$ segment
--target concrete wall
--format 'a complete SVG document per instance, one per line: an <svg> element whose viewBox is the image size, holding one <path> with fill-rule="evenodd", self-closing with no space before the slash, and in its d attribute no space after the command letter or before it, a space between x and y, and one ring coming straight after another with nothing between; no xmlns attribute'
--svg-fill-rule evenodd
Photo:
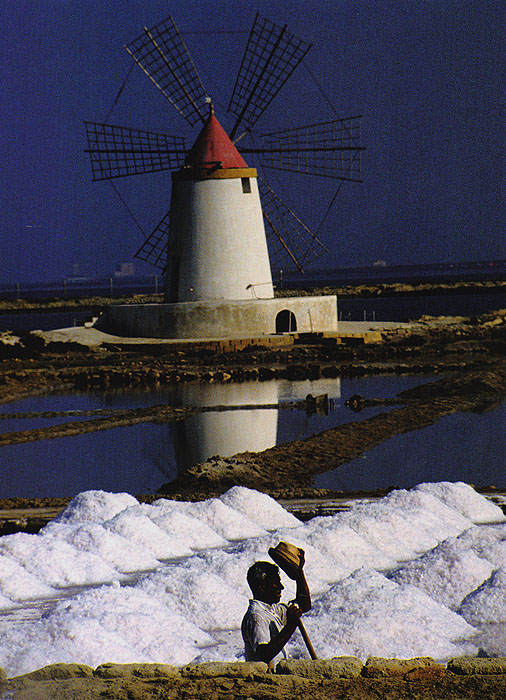
<svg viewBox="0 0 506 700"><path fill-rule="evenodd" d="M249 337L276 333L276 318L280 312L291 312L295 318L296 328L291 329L297 332L337 331L337 299L334 295L320 297L297 297L219 302L188 302L173 304L123 305L108 307L95 324L96 328L111 334L127 337L190 338L218 338Z"/></svg>

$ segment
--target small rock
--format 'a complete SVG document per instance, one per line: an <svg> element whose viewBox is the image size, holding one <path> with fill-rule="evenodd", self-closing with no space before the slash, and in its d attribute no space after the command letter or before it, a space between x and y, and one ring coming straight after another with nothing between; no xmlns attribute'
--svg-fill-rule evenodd
<svg viewBox="0 0 506 700"><path fill-rule="evenodd" d="M416 669L431 667L440 667L431 657L418 657L411 659L387 659L376 657L370 657L367 661L362 671L362 676L370 678L379 678L393 676L403 676Z"/></svg>
<svg viewBox="0 0 506 700"><path fill-rule="evenodd" d="M132 663L128 664L106 663L97 667L94 672L95 676L103 678L115 678L126 677L149 678L172 677L179 674L179 669L175 666L169 664L153 663Z"/></svg>
<svg viewBox="0 0 506 700"><path fill-rule="evenodd" d="M279 674L287 674L310 678L352 678L360 675L364 666L361 660L355 657L348 656L329 659L307 660L283 660L278 663L275 671Z"/></svg>
<svg viewBox="0 0 506 700"><path fill-rule="evenodd" d="M189 664L180 669L182 677L214 677L218 676L233 677L245 677L257 674L263 674L267 673L268 667L266 663L262 662L235 662L231 663L221 662L207 662L198 664Z"/></svg>
<svg viewBox="0 0 506 700"><path fill-rule="evenodd" d="M447 664L447 670L459 675L489 675L506 674L506 657L490 658L461 657L450 660Z"/></svg>
<svg viewBox="0 0 506 700"><path fill-rule="evenodd" d="M60 680L74 678L91 677L93 674L93 670L91 667L84 664L71 663L67 664L63 663L56 663L36 670L24 675L23 678L34 680Z"/></svg>

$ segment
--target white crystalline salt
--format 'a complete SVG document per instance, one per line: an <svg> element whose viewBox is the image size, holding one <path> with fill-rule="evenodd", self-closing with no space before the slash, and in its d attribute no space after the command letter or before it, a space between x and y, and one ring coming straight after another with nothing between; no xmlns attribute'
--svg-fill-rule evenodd
<svg viewBox="0 0 506 700"><path fill-rule="evenodd" d="M0 593L0 610L7 610L15 606L15 604L11 599Z"/></svg>
<svg viewBox="0 0 506 700"><path fill-rule="evenodd" d="M137 499L127 493L110 493L99 490L92 490L79 493L74 497L65 509L55 520L56 522L69 523L74 523L80 521L101 523L113 517L124 509L138 504Z"/></svg>
<svg viewBox="0 0 506 700"><path fill-rule="evenodd" d="M168 606L186 619L194 621L204 630L227 629L238 627L247 606L247 597L239 592L232 581L228 582L207 567L202 560L195 557L186 566L167 565L150 575L145 576L135 587L158 600L165 600Z"/></svg>
<svg viewBox="0 0 506 700"><path fill-rule="evenodd" d="M463 548L474 551L479 556L487 560L496 568L506 565L506 522L501 524L484 527L475 526L468 529L459 535L457 539Z"/></svg>
<svg viewBox="0 0 506 700"><path fill-rule="evenodd" d="M490 562L465 549L458 538L450 538L432 550L414 560L404 564L388 574L388 578L399 584L411 584L423 591L434 600L447 606L452 609L457 609L464 597L482 583L491 574L493 567Z"/></svg>
<svg viewBox="0 0 506 700"><path fill-rule="evenodd" d="M66 542L81 551L85 551L95 554L121 573L127 573L154 568L160 563L151 550L142 545L124 537L96 523L83 523L79 521L77 524L70 524L51 522L42 529L40 534L45 537L52 537Z"/></svg>
<svg viewBox="0 0 506 700"><path fill-rule="evenodd" d="M167 533L179 538L182 544L193 550L199 550L224 546L228 541L221 536L206 523L190 514L191 511L185 512L179 508L175 502L162 499L153 503L148 510L143 511L157 526Z"/></svg>
<svg viewBox="0 0 506 700"><path fill-rule="evenodd" d="M136 506L121 511L111 519L103 523L105 528L131 541L135 544L141 545L149 550L159 559L166 559L174 557L183 557L192 554L191 549L181 542L179 538L168 534L160 528Z"/></svg>
<svg viewBox="0 0 506 700"><path fill-rule="evenodd" d="M324 659L338 654L355 655L363 659L372 656L392 658L406 658L428 655L443 660L459 653L452 640L474 633L474 629L459 616L433 600L417 588L407 585L400 586L371 570L359 570L348 578L336 584L314 604L313 609L304 617L305 625L317 652Z"/></svg>
<svg viewBox="0 0 506 700"><path fill-rule="evenodd" d="M470 486L462 482L453 483L451 482L440 482L436 483L424 483L416 486L414 490L418 490L433 495L449 507L457 511L475 523L491 523L504 521L505 517L500 507L492 503L484 497L480 495Z"/></svg>
<svg viewBox="0 0 506 700"><path fill-rule="evenodd" d="M375 548L383 553L383 563L382 568L386 568L391 565L393 561L408 559L419 551L410 541L416 536L413 526L403 517L401 508L393 508L385 507L380 503L372 503L369 509L366 505L353 507L351 511L341 514L340 521L355 531Z"/></svg>
<svg viewBox="0 0 506 700"><path fill-rule="evenodd" d="M415 489L409 490L400 489L391 492L382 500L387 505L401 507L405 514L416 520L417 525L422 531L421 536L433 537L438 542L448 537L455 536L472 525L472 521L453 508L447 506L438 498L429 493Z"/></svg>
<svg viewBox="0 0 506 700"><path fill-rule="evenodd" d="M226 505L218 499L214 498L202 502L194 503L177 503L178 507L185 512L197 518L202 521L224 538L230 540L240 540L248 538L261 536L266 534L266 530L249 518L236 510Z"/></svg>
<svg viewBox="0 0 506 700"><path fill-rule="evenodd" d="M141 591L135 589L105 586L78 595L71 599L60 600L50 613L46 614L40 622L27 624L22 627L13 626L4 637L0 650L0 665L9 669L10 675L17 675L48 664L60 662L69 663L75 662L84 663L94 667L105 661L121 663L140 662L159 662L180 665L187 663L199 653L200 648L213 643L213 639L196 625L167 608L163 603Z"/></svg>
<svg viewBox="0 0 506 700"><path fill-rule="evenodd" d="M56 539L23 533L18 533L0 538L0 554L5 554L13 558L29 572L51 586L59 587L110 582L118 578L118 572L97 556L89 552L78 551L68 543Z"/></svg>
<svg viewBox="0 0 506 700"><path fill-rule="evenodd" d="M469 623L473 624L496 623L506 623L506 567L501 567L493 572L489 578L485 581L475 590L467 595L464 599L458 611Z"/></svg>
<svg viewBox="0 0 506 700"><path fill-rule="evenodd" d="M54 596L58 592L39 578L30 573L20 564L10 557L0 553L0 595L5 597L4 605L1 607L11 607L14 601L21 601Z"/></svg>
<svg viewBox="0 0 506 700"><path fill-rule="evenodd" d="M293 515L287 511L276 501L268 495L253 491L244 487L234 486L219 498L221 502L243 514L267 530L274 530L280 528L300 527L300 521Z"/></svg>
<svg viewBox="0 0 506 700"><path fill-rule="evenodd" d="M477 653L472 642L456 642L462 638L472 639L475 630L466 621L506 620L506 575L503 568L489 576L491 569L506 562L506 521L499 510L464 484L426 484L409 491L399 490L374 503L354 505L350 511L301 523L262 493L235 487L220 498L197 503L184 503L161 499L150 505L141 505L131 495L89 491L75 497L61 516L36 535L21 534L0 537L0 607L8 610L0 619L0 664L11 676L57 662L80 662L95 666L104 662L166 662L180 665L195 660L234 660L244 653L239 628L251 594L246 581L247 570L255 560L269 561L268 549L283 539L306 549L306 572L315 607L303 619L320 658L353 653L363 658L374 655L403 658L426 654L442 661L451 656ZM293 655L308 657L305 647L297 632L286 649ZM295 597L296 584L282 573L284 602ZM454 606L467 594L459 609L460 616L438 601ZM397 569L391 581L376 570ZM491 525L472 525L472 521L499 523Z"/></svg>
<svg viewBox="0 0 506 700"><path fill-rule="evenodd" d="M347 575L359 568L367 566L373 568L387 568L397 563L394 558L387 555L355 530L351 528L341 516L346 514L337 514L333 516L315 518L308 522L307 526L312 530L310 541L319 549L318 539L321 537L327 549L328 555L344 567L349 569Z"/></svg>

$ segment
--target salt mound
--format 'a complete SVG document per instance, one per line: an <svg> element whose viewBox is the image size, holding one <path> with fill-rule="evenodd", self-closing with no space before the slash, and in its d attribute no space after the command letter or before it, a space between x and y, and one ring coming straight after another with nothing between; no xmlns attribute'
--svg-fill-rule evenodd
<svg viewBox="0 0 506 700"><path fill-rule="evenodd" d="M502 623L506 622L506 567L503 566L493 572L489 578L485 581L475 590L465 597L458 611L466 620L472 624L497 623Z"/></svg>
<svg viewBox="0 0 506 700"><path fill-rule="evenodd" d="M13 601L21 601L53 596L57 594L56 590L42 581L41 579L28 572L23 566L8 556L0 553L0 607L7 608L13 606ZM5 598L2 603L1 597Z"/></svg>
<svg viewBox="0 0 506 700"><path fill-rule="evenodd" d="M342 520L340 513L333 516L327 516L315 518L305 524L310 531L309 540L317 549L324 546L328 556L348 570L346 576L360 568L366 566L374 568L387 568L396 564L396 559L389 557L384 552Z"/></svg>
<svg viewBox="0 0 506 700"><path fill-rule="evenodd" d="M80 594L72 598L58 601L50 612L46 613L41 621L20 626L14 625L4 633L0 650L0 666L6 668L10 676L19 675L51 663L83 663L94 667L105 662L125 663L140 662L156 662L182 665L192 660L199 652L200 648L214 643L213 638L197 626L168 608L164 603L135 588L114 586L103 586Z"/></svg>
<svg viewBox="0 0 506 700"><path fill-rule="evenodd" d="M66 542L55 539L22 533L17 533L0 538L0 554L6 554L13 558L29 572L49 585L59 588L74 585L94 584L111 582L118 578L118 572L93 553L79 551Z"/></svg>
<svg viewBox="0 0 506 700"><path fill-rule="evenodd" d="M81 523L73 524L57 523L52 521L40 531L40 535L57 539L67 542L78 550L95 554L121 573L127 573L154 568L160 563L152 551L141 544L132 541L96 523Z"/></svg>
<svg viewBox="0 0 506 700"><path fill-rule="evenodd" d="M177 536L171 536L164 531L138 509L134 506L121 511L111 519L104 522L104 527L135 543L147 548L159 559L166 559L174 557L189 556L192 552Z"/></svg>
<svg viewBox="0 0 506 700"><path fill-rule="evenodd" d="M177 503L176 507L206 523L211 528L224 538L230 540L240 540L252 537L257 537L266 534L266 530L248 517L237 511L216 498L212 498L202 502L192 503Z"/></svg>
<svg viewBox="0 0 506 700"><path fill-rule="evenodd" d="M207 566L206 562L198 557L194 557L183 566L171 564L164 566L157 571L142 578L136 586L136 590L141 590L152 598L165 603L170 609L188 620L198 621L199 626L205 630L219 630L235 628L239 626L248 604L247 596L238 592L233 579L228 581Z"/></svg>
<svg viewBox="0 0 506 700"><path fill-rule="evenodd" d="M453 508L446 505L438 498L426 492L413 489L409 490L399 489L391 492L383 499L385 504L402 508L404 512L409 512L409 517L415 520L418 527L424 531L428 537L432 537L439 541L458 534L473 525L472 521Z"/></svg>
<svg viewBox="0 0 506 700"><path fill-rule="evenodd" d="M81 521L94 522L100 523L104 521L112 518L118 513L128 507L138 505L138 501L134 497L127 493L110 493L99 490L89 490L78 494L74 497L65 509L55 520L55 522L69 523Z"/></svg>
<svg viewBox="0 0 506 700"><path fill-rule="evenodd" d="M440 482L436 483L424 483L416 486L414 490L429 493L437 498L451 508L461 513L475 523L489 523L505 521L505 517L500 507L492 503L487 499L479 494L470 486L462 482Z"/></svg>
<svg viewBox="0 0 506 700"><path fill-rule="evenodd" d="M498 568L506 564L506 523L502 523L498 525L490 525L486 527L473 526L459 535L457 539L463 548L474 551L479 556L490 562L494 568Z"/></svg>
<svg viewBox="0 0 506 700"><path fill-rule="evenodd" d="M435 601L414 586L397 584L378 573L370 570L359 570L346 579L336 584L315 602L312 609L303 619L317 653L323 658L344 654L357 656L365 660L370 656L393 658L406 658L420 656L432 656L443 661L460 652L452 641L471 634L476 631L461 617Z"/></svg>
<svg viewBox="0 0 506 700"><path fill-rule="evenodd" d="M174 507L174 502L162 500L156 502L151 506L149 511L145 511L149 518L160 528L167 533L179 539L182 544L189 548L196 550L219 547L223 546L227 544L227 540L220 535L206 523L195 517Z"/></svg>
<svg viewBox="0 0 506 700"><path fill-rule="evenodd" d="M489 577L493 567L486 559L481 558L474 553L463 548L463 544L456 538L450 538L435 548L416 559L407 563L388 573L388 578L399 584L411 584L423 591L434 600L456 610L465 596Z"/></svg>
<svg viewBox="0 0 506 700"><path fill-rule="evenodd" d="M295 516L291 514L272 498L265 494L240 486L234 486L221 496L219 500L226 505L242 513L268 531L283 527L298 527L302 524Z"/></svg>
<svg viewBox="0 0 506 700"><path fill-rule="evenodd" d="M0 664L13 676L55 662L82 662L95 666L105 661L140 661L184 664L194 660L233 660L243 651L239 628L250 594L245 575L255 560L268 560L268 549L284 539L306 549L306 573L315 606L305 618L314 645L320 657L350 654L404 658L426 654L441 660L477 650L453 641L476 633L468 622L437 601L455 605L467 594L459 609L471 620L505 619L506 570L489 577L492 568L506 567L506 520L482 497L463 484L430 484L408 491L399 490L375 503L356 505L349 511L299 524L268 496L236 487L220 498L197 503L184 503L162 499L146 506L127 494L87 492L76 497L62 515L36 535L19 534L0 537L0 607L14 608L31 595L48 599L43 606L29 604L30 614L23 619L4 616L0 641ZM296 656L308 656L297 632L286 651ZM295 583L282 574L285 602L295 596ZM470 518L482 520L493 516L499 524L473 525ZM372 568L396 569L390 580Z"/></svg>

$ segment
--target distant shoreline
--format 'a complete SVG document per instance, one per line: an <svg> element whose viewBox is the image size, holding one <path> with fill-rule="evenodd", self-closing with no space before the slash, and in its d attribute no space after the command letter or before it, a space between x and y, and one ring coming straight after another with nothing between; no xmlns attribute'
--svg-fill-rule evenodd
<svg viewBox="0 0 506 700"><path fill-rule="evenodd" d="M439 282L356 284L299 288L276 290L275 297L286 297L316 294L323 295L335 295L339 298L371 298L405 296L441 295L494 293L506 295L506 280L464 281L443 281ZM56 311L84 311L97 312L110 305L134 303L138 304L163 303L163 293L157 294L133 294L115 297L93 296L69 299L63 298L47 298L36 300L21 299L11 300L0 300L0 314L11 314L48 313Z"/></svg>

